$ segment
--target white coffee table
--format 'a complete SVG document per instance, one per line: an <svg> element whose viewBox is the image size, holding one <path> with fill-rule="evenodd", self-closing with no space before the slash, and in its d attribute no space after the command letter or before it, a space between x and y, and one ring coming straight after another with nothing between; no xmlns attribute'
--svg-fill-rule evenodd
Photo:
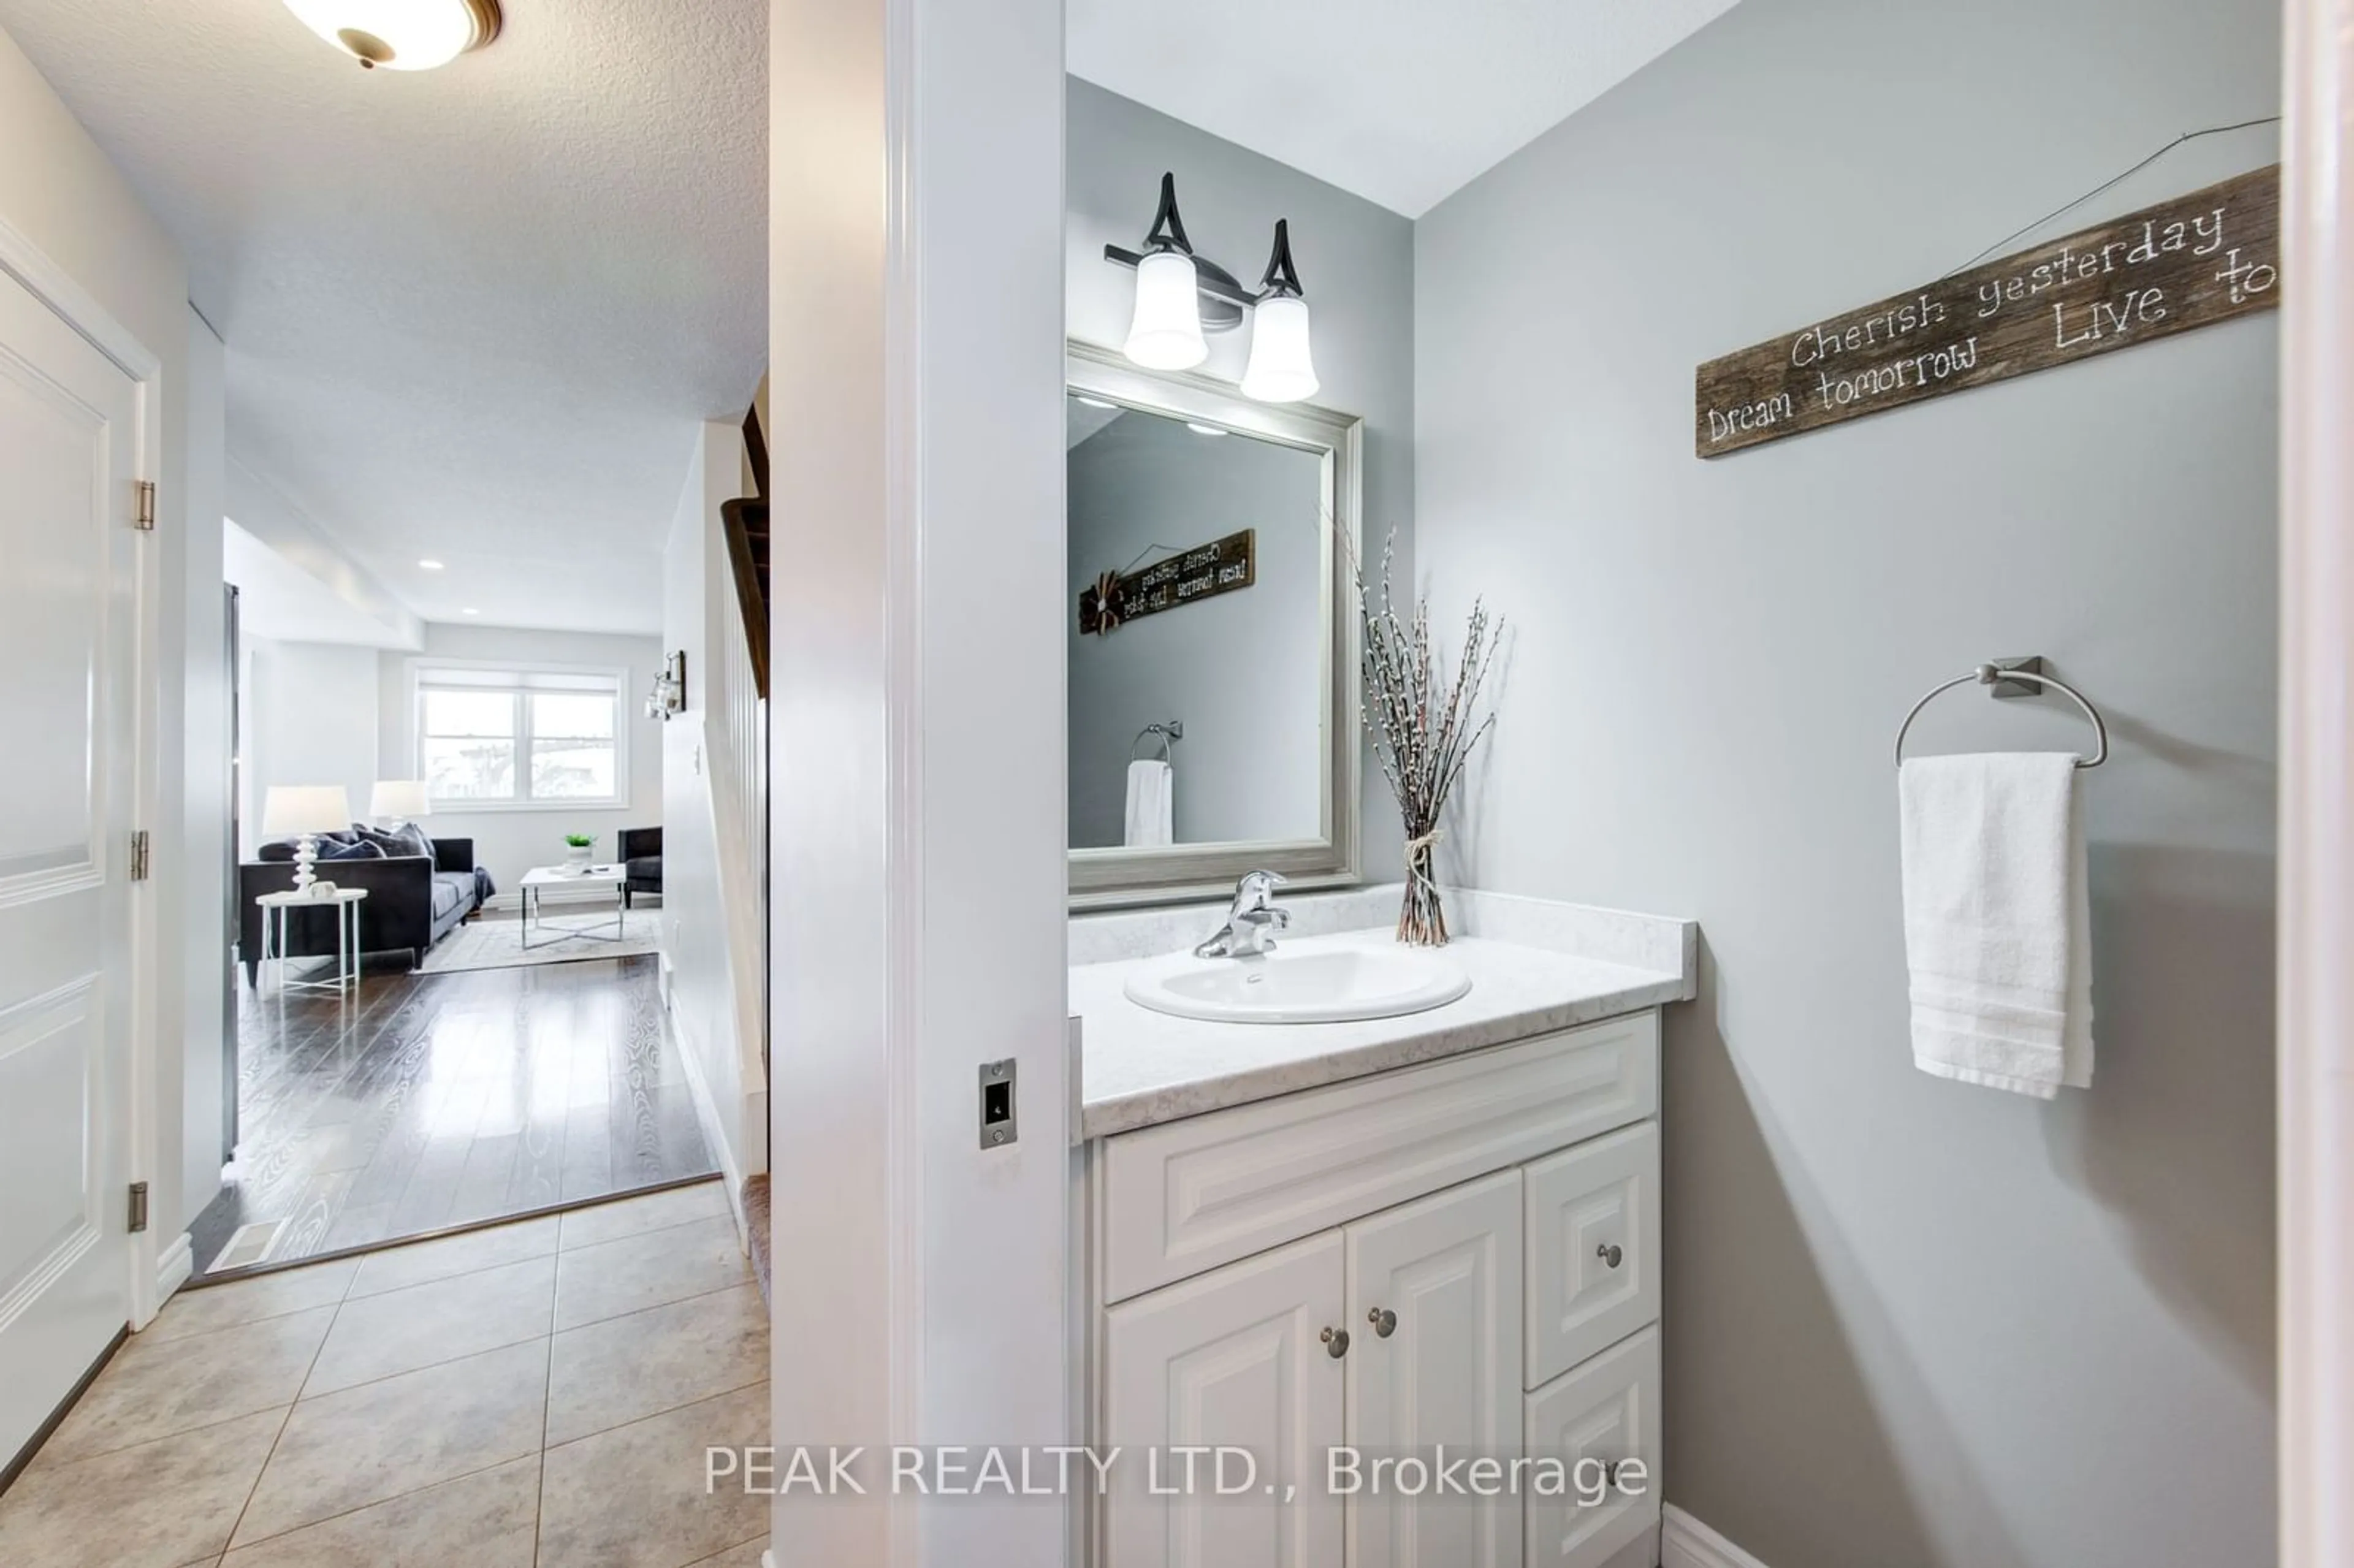
<svg viewBox="0 0 2354 1568"><path fill-rule="evenodd" d="M340 993L357 988L360 950L359 907L367 895L366 888L337 889L326 894L290 891L260 895L256 901L262 912L262 950L257 969L276 961L280 994L290 990L320 990ZM334 975L331 980L294 980L288 978L289 916L296 910L331 907L335 914L337 945Z"/></svg>
<svg viewBox="0 0 2354 1568"><path fill-rule="evenodd" d="M619 863L582 867L546 866L530 869L521 880L522 920L519 945L526 950L572 939L616 942L624 939L622 887L627 878L626 868ZM548 927L543 910L541 894L551 888L570 891L605 889L614 897L610 930L563 926ZM543 939L534 941L535 926Z"/></svg>

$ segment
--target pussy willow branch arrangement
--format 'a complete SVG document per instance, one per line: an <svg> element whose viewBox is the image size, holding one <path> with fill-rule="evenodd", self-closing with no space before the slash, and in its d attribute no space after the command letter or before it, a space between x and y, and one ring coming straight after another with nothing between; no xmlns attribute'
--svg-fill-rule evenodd
<svg viewBox="0 0 2354 1568"><path fill-rule="evenodd" d="M1378 595L1359 573L1358 592L1363 640L1364 722L1378 762L1401 810L1406 842L1406 889L1396 932L1399 942L1421 946L1444 946L1449 939L1432 863L1444 805L1473 751L1495 722L1492 702L1483 715L1479 711L1502 621L1491 619L1482 599L1473 604L1459 660L1450 681L1430 629L1427 599L1416 598L1409 618L1402 619L1394 603L1391 582L1394 533L1384 545Z"/></svg>

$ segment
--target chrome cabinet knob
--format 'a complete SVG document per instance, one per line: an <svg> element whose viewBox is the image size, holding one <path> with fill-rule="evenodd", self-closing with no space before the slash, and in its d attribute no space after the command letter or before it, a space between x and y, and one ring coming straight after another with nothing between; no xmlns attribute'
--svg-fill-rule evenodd
<svg viewBox="0 0 2354 1568"><path fill-rule="evenodd" d="M1618 1245L1605 1243L1597 1246L1595 1255L1605 1264L1606 1267L1615 1270L1620 1266L1623 1256L1622 1249Z"/></svg>
<svg viewBox="0 0 2354 1568"><path fill-rule="evenodd" d="M1350 1347L1350 1336L1347 1330L1327 1327L1320 1331L1320 1339L1326 1346L1329 1356L1336 1360L1345 1356Z"/></svg>
<svg viewBox="0 0 2354 1568"><path fill-rule="evenodd" d="M1369 1310L1368 1319L1379 1338L1387 1339L1393 1335L1397 1326L1396 1314L1392 1310L1376 1308Z"/></svg>

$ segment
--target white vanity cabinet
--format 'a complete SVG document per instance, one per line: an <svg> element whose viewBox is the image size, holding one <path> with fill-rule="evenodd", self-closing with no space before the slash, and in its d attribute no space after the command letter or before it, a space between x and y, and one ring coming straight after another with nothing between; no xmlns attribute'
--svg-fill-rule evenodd
<svg viewBox="0 0 2354 1568"><path fill-rule="evenodd" d="M1087 1561L1107 1568L1644 1568L1656 1563L1659 1471L1658 1014L1649 1012L1113 1136L1087 1147L1089 1442L1122 1450L1109 1494L1089 1510ZM1585 1460L1589 1495L1603 1467L1643 1460L1644 1493L1578 1507L1578 1495L1534 1497L1531 1468L1513 1490L1509 1466L1521 1457ZM1247 1449L1257 1468L1214 1476L1206 1451L1188 1489L1176 1449ZM1443 1448L1457 1489L1442 1495L1430 1465ZM1334 1449L1354 1452L1354 1467L1330 1467Z"/></svg>

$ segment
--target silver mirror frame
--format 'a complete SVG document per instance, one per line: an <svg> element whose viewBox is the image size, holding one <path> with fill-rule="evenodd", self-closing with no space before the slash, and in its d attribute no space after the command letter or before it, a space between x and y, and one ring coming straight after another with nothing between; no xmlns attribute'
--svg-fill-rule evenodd
<svg viewBox="0 0 2354 1568"><path fill-rule="evenodd" d="M1074 911L1182 902L1228 894L1240 875L1256 868L1278 871L1294 890L1354 885L1361 881L1361 667L1353 563L1362 558L1362 418L1306 404L1270 405L1249 400L1230 384L1197 375L1144 370L1112 350L1074 341L1066 345L1066 391L1142 411L1220 426L1231 431L1320 454L1330 524L1322 535L1324 651L1320 683L1325 694L1320 835L1312 839L1181 844L1157 849L1093 848L1068 851L1069 903Z"/></svg>

